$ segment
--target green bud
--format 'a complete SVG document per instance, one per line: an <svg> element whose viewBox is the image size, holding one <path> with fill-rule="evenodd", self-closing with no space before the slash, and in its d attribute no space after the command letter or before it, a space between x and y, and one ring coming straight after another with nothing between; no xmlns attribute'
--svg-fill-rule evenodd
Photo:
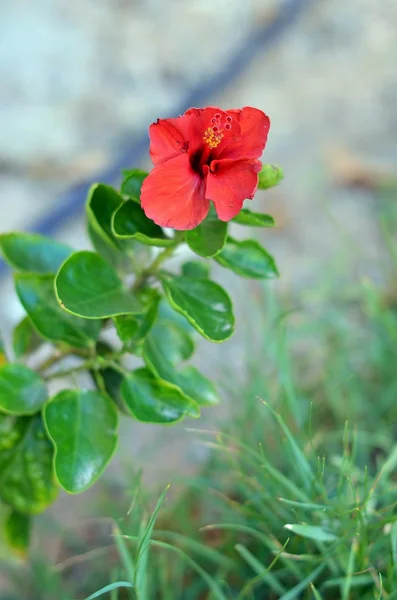
<svg viewBox="0 0 397 600"><path fill-rule="evenodd" d="M264 164L261 170L258 175L259 175L258 189L265 190L278 185L282 181L284 177L282 168L275 165L268 164Z"/></svg>

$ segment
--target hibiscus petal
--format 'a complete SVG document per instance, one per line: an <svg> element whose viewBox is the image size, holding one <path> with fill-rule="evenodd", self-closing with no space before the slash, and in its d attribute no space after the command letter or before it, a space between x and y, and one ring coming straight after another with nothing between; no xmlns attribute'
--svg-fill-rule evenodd
<svg viewBox="0 0 397 600"><path fill-rule="evenodd" d="M223 221L229 221L239 213L246 198L252 198L256 191L258 183L258 173L261 168L261 161L253 159L232 160L231 159L213 160L206 181L206 197L210 199L214 202L219 219Z"/></svg>
<svg viewBox="0 0 397 600"><path fill-rule="evenodd" d="M150 154L153 164L157 165L169 160L183 153L186 153L188 148L187 138L183 134L183 117L172 119L160 119L149 127L150 147Z"/></svg>
<svg viewBox="0 0 397 600"><path fill-rule="evenodd" d="M205 198L205 185L202 177L193 171L187 154L182 154L155 167L143 182L141 194L141 204L145 214L157 224L163 227L168 227L178 230L187 230L195 228L207 216L209 209L209 200Z"/></svg>
<svg viewBox="0 0 397 600"><path fill-rule="evenodd" d="M205 131L208 127L214 114L218 113L226 116L226 113L217 107L210 107L202 109L192 108L187 110L183 115L176 118L164 119L158 119L157 122L152 124L149 129L150 143L150 155L154 165L160 164L185 152L192 154L198 151L204 144L203 136Z"/></svg>
<svg viewBox="0 0 397 600"><path fill-rule="evenodd" d="M218 158L226 159L259 158L262 154L265 147L270 126L270 119L261 110L250 107L246 107L240 110L228 110L227 113L235 119L239 124L241 128L241 140L230 142L222 150Z"/></svg>

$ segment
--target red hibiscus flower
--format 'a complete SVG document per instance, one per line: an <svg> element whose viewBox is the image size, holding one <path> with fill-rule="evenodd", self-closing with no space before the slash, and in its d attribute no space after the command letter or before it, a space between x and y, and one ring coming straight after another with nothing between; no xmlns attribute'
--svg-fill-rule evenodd
<svg viewBox="0 0 397 600"><path fill-rule="evenodd" d="M260 110L249 107L224 111L214 106L201 109L191 108L178 118L159 120L150 126L150 156L155 166L143 183L141 195L141 204L147 216L160 226L181 230L193 229L206 218L212 200L220 220L228 221L238 214L246 198L253 198L258 184L258 174L262 165L258 159L264 150L270 125L269 118Z"/></svg>

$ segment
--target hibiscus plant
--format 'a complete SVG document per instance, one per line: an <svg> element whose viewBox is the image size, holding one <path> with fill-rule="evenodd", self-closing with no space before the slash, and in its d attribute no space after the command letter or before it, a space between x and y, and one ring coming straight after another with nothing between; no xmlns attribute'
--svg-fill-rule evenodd
<svg viewBox="0 0 397 600"><path fill-rule="evenodd" d="M273 217L243 208L244 199L253 197L256 191L276 185L282 177L281 169L260 163L270 124L267 115L253 107L226 111L213 107L189 110L180 118L160 120L150 126L150 155L155 167L149 174L135 168L124 172L120 191L104 184L94 184L89 191L86 206L88 234L96 251L75 251L66 245L35 234L7 233L0 236L0 248L5 259L14 270L15 290L26 314L14 330L10 351L0 350L0 499L10 509L5 531L12 547L23 551L28 545L31 515L42 512L55 500L60 489L72 494L83 492L97 481L116 451L119 412L145 423L172 424L186 417L199 417L201 407L215 404L219 398L213 384L193 366L179 364L191 358L194 350L193 335L196 331L209 341L222 342L231 337L234 327L232 304L227 292L210 278L208 258L246 278L272 278L278 275L273 257L255 240L238 241L228 235L228 221L250 227L272 227ZM166 263L183 243L195 254L174 272L169 272Z"/></svg>

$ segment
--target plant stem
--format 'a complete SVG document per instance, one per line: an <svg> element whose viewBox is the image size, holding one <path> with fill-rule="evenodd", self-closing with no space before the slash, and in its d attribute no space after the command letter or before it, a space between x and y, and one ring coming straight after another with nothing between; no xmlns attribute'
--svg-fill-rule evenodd
<svg viewBox="0 0 397 600"><path fill-rule="evenodd" d="M75 351L63 353L58 350L38 367L38 371L42 373L43 378L47 381L70 376L76 373L92 369L96 371L103 368L110 367L125 375L125 370L114 359L120 356L120 352L115 354L109 355L106 358L93 356L77 366L55 372L48 375L43 374L46 370L64 358L77 353L86 358L87 353L82 351ZM177 231L173 243L162 251L158 255L148 267L142 271L136 279L131 289L133 293L141 289L149 278L156 275L160 267L166 259L172 256L175 250L183 241L185 232ZM93 373L99 388L103 390L104 384L102 378L97 374Z"/></svg>
<svg viewBox="0 0 397 600"><path fill-rule="evenodd" d="M63 351L57 348L52 355L44 361L37 367L37 371L42 375L51 367L64 359L69 356L75 355L80 356L87 359L87 351L83 349L75 349L71 350L67 349Z"/></svg>
<svg viewBox="0 0 397 600"><path fill-rule="evenodd" d="M97 367L98 364L96 360L92 359L93 360L88 360L77 366L55 372L43 377L47 381L72 375L75 373Z"/></svg>
<svg viewBox="0 0 397 600"><path fill-rule="evenodd" d="M109 354L106 359L98 356L94 358L85 361L79 365L71 368L55 372L51 374L44 377L45 380L50 380L69 376L74 374L77 372L87 371L91 369L95 371L109 367L115 368L116 365L115 358L119 357L119 353L115 353L113 354ZM123 369L119 366L119 370Z"/></svg>
<svg viewBox="0 0 397 600"><path fill-rule="evenodd" d="M93 373L95 381L100 391L101 391L104 393L106 393L106 388L104 379L102 375L99 370L94 369Z"/></svg>
<svg viewBox="0 0 397 600"><path fill-rule="evenodd" d="M109 363L110 364L106 365L112 368L119 373L124 376L127 374L127 370L121 365L118 363L114 361L109 361Z"/></svg>
<svg viewBox="0 0 397 600"><path fill-rule="evenodd" d="M163 250L147 268L143 270L134 283L131 291L135 292L139 290L147 280L150 277L156 274L159 268L165 260L171 257L177 247L182 243L184 236L184 232L177 232L175 236L174 243Z"/></svg>
<svg viewBox="0 0 397 600"><path fill-rule="evenodd" d="M65 354L63 354L58 350L56 350L52 355L41 364L39 365L37 370L41 372L46 370L61 360L65 357Z"/></svg>

